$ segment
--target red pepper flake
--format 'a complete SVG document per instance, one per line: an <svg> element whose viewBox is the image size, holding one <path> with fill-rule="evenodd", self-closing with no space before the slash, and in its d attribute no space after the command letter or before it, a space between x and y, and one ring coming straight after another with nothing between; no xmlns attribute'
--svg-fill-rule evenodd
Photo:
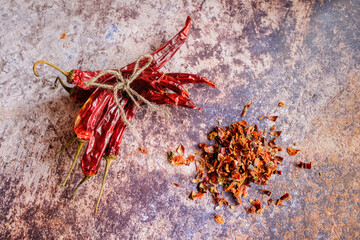
<svg viewBox="0 0 360 240"><path fill-rule="evenodd" d="M276 205L284 206L283 205L283 200L279 199L276 201Z"/></svg>
<svg viewBox="0 0 360 240"><path fill-rule="evenodd" d="M182 156L184 156L185 152L184 146L180 143L179 147L177 148L176 152Z"/></svg>
<svg viewBox="0 0 360 240"><path fill-rule="evenodd" d="M189 196L190 199L193 200L197 199L198 198L202 198L204 194L203 192L199 192L195 194L195 193L196 192L192 191Z"/></svg>
<svg viewBox="0 0 360 240"><path fill-rule="evenodd" d="M283 195L277 200L276 205L280 205L283 206L283 201L288 201L292 199L290 195L287 193L286 193Z"/></svg>
<svg viewBox="0 0 360 240"><path fill-rule="evenodd" d="M175 166L184 165L187 163L186 159L182 156L174 156L170 161L171 164Z"/></svg>
<svg viewBox="0 0 360 240"><path fill-rule="evenodd" d="M270 132L270 134L276 137L279 137L281 135L282 131L273 131L275 132Z"/></svg>
<svg viewBox="0 0 360 240"><path fill-rule="evenodd" d="M249 104L245 105L245 106L241 115L243 117L245 117L249 108L251 105L252 104Z"/></svg>
<svg viewBox="0 0 360 240"><path fill-rule="evenodd" d="M264 189L261 189L259 190L268 196L270 196L272 192L268 190Z"/></svg>
<svg viewBox="0 0 360 240"><path fill-rule="evenodd" d="M210 140L213 140L217 137L215 136L219 136L218 135L216 131L212 131L208 136L209 141Z"/></svg>
<svg viewBox="0 0 360 240"><path fill-rule="evenodd" d="M273 125L270 130L270 131L274 131L276 127L276 125Z"/></svg>
<svg viewBox="0 0 360 240"><path fill-rule="evenodd" d="M291 195L290 197L289 193L286 193L280 197L281 200L285 200L286 201L291 200Z"/></svg>
<svg viewBox="0 0 360 240"><path fill-rule="evenodd" d="M222 224L225 222L224 218L219 214L215 216L214 220L219 223Z"/></svg>
<svg viewBox="0 0 360 240"><path fill-rule="evenodd" d="M247 211L247 212L252 214L256 213L261 214L263 212L262 203L261 204L260 200L255 200L250 203L252 203L252 207L248 208Z"/></svg>
<svg viewBox="0 0 360 240"><path fill-rule="evenodd" d="M308 169L311 169L311 162L309 163L300 162L300 163L296 165L300 168Z"/></svg>
<svg viewBox="0 0 360 240"><path fill-rule="evenodd" d="M261 121L262 120L264 116L262 116L257 120Z"/></svg>
<svg viewBox="0 0 360 240"><path fill-rule="evenodd" d="M290 156L295 156L300 150L299 149L287 148L287 151Z"/></svg>
<svg viewBox="0 0 360 240"><path fill-rule="evenodd" d="M60 38L61 39L65 39L66 38L66 34L64 32Z"/></svg>
<svg viewBox="0 0 360 240"><path fill-rule="evenodd" d="M277 104L281 107L284 107L285 105L285 103L281 102L280 102Z"/></svg>
<svg viewBox="0 0 360 240"><path fill-rule="evenodd" d="M266 118L268 118L270 120L275 122L277 120L278 116L266 116Z"/></svg>
<svg viewBox="0 0 360 240"><path fill-rule="evenodd" d="M191 156L188 156L187 160L186 158L187 164L187 165L190 164L190 163L195 161L195 156L193 155L189 155Z"/></svg>
<svg viewBox="0 0 360 240"><path fill-rule="evenodd" d="M275 205L275 203L273 199L271 198L269 198L267 202L267 203L270 207L270 205Z"/></svg>
<svg viewBox="0 0 360 240"><path fill-rule="evenodd" d="M142 148L140 148L140 150L143 154L147 154L148 152L146 149Z"/></svg>
<svg viewBox="0 0 360 240"><path fill-rule="evenodd" d="M282 171L278 170L274 170L273 173L274 174L282 175Z"/></svg>
<svg viewBox="0 0 360 240"><path fill-rule="evenodd" d="M171 184L177 187L179 187L179 184L172 182Z"/></svg>

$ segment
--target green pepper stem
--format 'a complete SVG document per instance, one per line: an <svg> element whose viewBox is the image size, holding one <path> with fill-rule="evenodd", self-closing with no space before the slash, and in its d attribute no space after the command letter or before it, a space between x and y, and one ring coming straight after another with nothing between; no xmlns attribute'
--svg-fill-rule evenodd
<svg viewBox="0 0 360 240"><path fill-rule="evenodd" d="M38 78L39 74L37 72L36 68L38 64L43 63L48 65L56 69L62 73L66 76L69 77L70 73L65 71L51 63L47 61L41 60L40 60L36 62L35 63L33 67L33 71L34 73Z"/></svg>
<svg viewBox="0 0 360 240"><path fill-rule="evenodd" d="M97 202L95 209L95 213L97 213L98 208L103 191L106 179L110 166L113 160L114 161L117 157L115 156L107 156L105 157L106 163L106 167L100 191Z"/></svg>
<svg viewBox="0 0 360 240"><path fill-rule="evenodd" d="M73 88L66 86L60 77L57 77L54 83L55 88L56 87L58 86L57 83L59 81L63 88L70 94L71 94L71 93L73 89Z"/></svg>
<svg viewBox="0 0 360 240"><path fill-rule="evenodd" d="M66 150L64 149L67 149L69 145L73 142L76 137L74 134L68 141L56 155L56 159L57 158Z"/></svg>
<svg viewBox="0 0 360 240"><path fill-rule="evenodd" d="M86 141L80 140L78 140L78 148L74 158L72 164L68 173L64 181L60 186L63 187L65 186L68 179L69 178L72 171L75 166L76 162L77 159L83 146Z"/></svg>
<svg viewBox="0 0 360 240"><path fill-rule="evenodd" d="M77 186L74 192L73 197L71 201L72 202L75 200L76 194L80 186L91 177L94 175L85 175L85 176Z"/></svg>

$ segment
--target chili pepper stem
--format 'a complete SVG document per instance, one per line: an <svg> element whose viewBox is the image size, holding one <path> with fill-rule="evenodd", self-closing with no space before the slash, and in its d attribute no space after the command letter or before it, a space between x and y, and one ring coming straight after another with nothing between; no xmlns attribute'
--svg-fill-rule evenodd
<svg viewBox="0 0 360 240"><path fill-rule="evenodd" d="M58 86L57 83L57 82L61 82L60 83L65 90L66 90L70 95L73 90L73 88L66 86L60 77L57 77L54 83L55 88L56 87Z"/></svg>
<svg viewBox="0 0 360 240"><path fill-rule="evenodd" d="M80 140L78 140L78 148L74 158L72 164L68 173L64 181L60 186L63 187L65 186L68 179L69 178L72 171L75 166L76 162L77 159L83 146L86 141Z"/></svg>
<svg viewBox="0 0 360 240"><path fill-rule="evenodd" d="M102 194L106 179L110 166L113 160L114 161L117 157L115 156L106 156L105 158L106 162L106 166L101 187L98 198L97 203L95 209L95 213L97 213L98 208Z"/></svg>
<svg viewBox="0 0 360 240"><path fill-rule="evenodd" d="M68 77L70 74L70 73L65 71L51 63L47 61L41 60L40 60L36 62L35 63L33 67L33 70L34 74L38 77L39 75L36 70L37 65L41 63L47 64L48 65L56 69L62 73L66 76Z"/></svg>
<svg viewBox="0 0 360 240"><path fill-rule="evenodd" d="M61 149L56 155L56 158L58 158L68 147L74 140L76 137L74 134L68 141Z"/></svg>
<svg viewBox="0 0 360 240"><path fill-rule="evenodd" d="M76 194L80 186L91 177L94 175L85 175L85 176L77 186L74 192L73 197L71 200L72 203L75 199L76 197Z"/></svg>

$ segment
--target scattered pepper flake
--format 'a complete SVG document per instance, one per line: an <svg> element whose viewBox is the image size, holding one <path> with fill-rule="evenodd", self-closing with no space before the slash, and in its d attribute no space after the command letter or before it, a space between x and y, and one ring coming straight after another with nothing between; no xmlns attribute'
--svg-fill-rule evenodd
<svg viewBox="0 0 360 240"><path fill-rule="evenodd" d="M301 162L300 163L296 165L300 168L308 169L311 169L311 162L307 163Z"/></svg>
<svg viewBox="0 0 360 240"><path fill-rule="evenodd" d="M61 39L65 39L66 37L66 33L63 33L61 37L59 38Z"/></svg>
<svg viewBox="0 0 360 240"><path fill-rule="evenodd" d="M219 214L215 216L214 220L219 223L222 224L225 222L224 218Z"/></svg>
<svg viewBox="0 0 360 240"><path fill-rule="evenodd" d="M186 159L182 156L174 156L170 161L171 164L175 166L184 165L187 163Z"/></svg>
<svg viewBox="0 0 360 240"><path fill-rule="evenodd" d="M252 203L252 207L248 208L247 211L248 213L252 213L252 214L256 213L261 214L263 212L262 205L261 201L259 200L255 200L250 203Z"/></svg>
<svg viewBox="0 0 360 240"><path fill-rule="evenodd" d="M283 201L287 201L291 200L291 196L287 193L286 193L283 195L277 200L276 205L280 205L283 206Z"/></svg>
<svg viewBox="0 0 360 240"><path fill-rule="evenodd" d="M277 120L278 116L266 116L266 118L268 118L270 120L275 122Z"/></svg>
<svg viewBox="0 0 360 240"><path fill-rule="evenodd" d="M195 156L191 155L187 158L186 159L186 165L189 166L191 162L195 162Z"/></svg>
<svg viewBox="0 0 360 240"><path fill-rule="evenodd" d="M273 125L270 129L270 131L274 131L276 127L276 125Z"/></svg>
<svg viewBox="0 0 360 240"><path fill-rule="evenodd" d="M300 150L299 149L287 148L287 151L290 156L295 156Z"/></svg>
<svg viewBox="0 0 360 240"><path fill-rule="evenodd" d="M262 116L257 120L261 121L262 120L264 116Z"/></svg>
<svg viewBox="0 0 360 240"><path fill-rule="evenodd" d="M183 147L182 143L180 143L178 148L177 148L176 152L182 156L184 156L185 152L184 145Z"/></svg>
<svg viewBox="0 0 360 240"><path fill-rule="evenodd" d="M251 105L252 104L249 104L245 105L245 106L241 115L241 117L245 117L249 108Z"/></svg>
<svg viewBox="0 0 360 240"><path fill-rule="evenodd" d="M195 193L196 192L192 191L189 196L190 199L193 200L197 199L198 198L202 198L204 194L205 193L199 192L195 194Z"/></svg>
<svg viewBox="0 0 360 240"><path fill-rule="evenodd" d="M284 102L280 102L277 104L281 107L284 107L285 105L285 103Z"/></svg>
<svg viewBox="0 0 360 240"><path fill-rule="evenodd" d="M292 199L290 195L288 194L290 193L286 193L280 197L281 200L288 201Z"/></svg>
<svg viewBox="0 0 360 240"><path fill-rule="evenodd" d="M140 148L140 150L143 154L147 154L148 152L146 149L142 148Z"/></svg>
<svg viewBox="0 0 360 240"><path fill-rule="evenodd" d="M172 151L170 151L166 154L168 154L168 158L170 162L171 161L175 155Z"/></svg>
<svg viewBox="0 0 360 240"><path fill-rule="evenodd" d="M298 146L298 142L296 142L295 141L294 146Z"/></svg>
<svg viewBox="0 0 360 240"><path fill-rule="evenodd" d="M261 189L259 190L268 196L270 196L272 192L268 190L264 189Z"/></svg>
<svg viewBox="0 0 360 240"><path fill-rule="evenodd" d="M179 187L179 184L172 182L171 184L177 187Z"/></svg>

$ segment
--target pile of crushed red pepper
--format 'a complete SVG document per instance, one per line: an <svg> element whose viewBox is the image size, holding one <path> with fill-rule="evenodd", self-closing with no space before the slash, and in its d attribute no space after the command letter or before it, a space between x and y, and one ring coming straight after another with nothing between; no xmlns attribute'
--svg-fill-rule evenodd
<svg viewBox="0 0 360 240"><path fill-rule="evenodd" d="M224 205L229 206L233 209L235 205L230 205L228 200L223 197L223 191L231 194L236 205L240 205L242 202L241 198L247 196L248 192L247 190L251 183L262 185L267 185L270 179L273 174L280 175L283 173L277 168L282 164L283 158L275 155L284 149L277 147L275 141L281 135L282 131L275 131L276 125L271 126L271 130L268 134L264 131L259 130L257 125L249 125L245 120L241 120L224 128L217 126L208 136L208 140L215 140L215 144L209 145L203 142L199 145L202 151L202 154L199 160L195 160L195 156L191 155L185 159L183 147L181 143L177 151L180 155L176 156L172 151L168 153L169 160L174 165L188 165L192 162L198 163L196 166L198 172L195 178L190 181L197 183L197 192L191 191L189 198L193 200L198 198L202 198L204 194L209 192L214 200L217 204L217 209ZM250 213L262 213L264 209L260 200L256 200L250 199L251 207L246 210ZM283 201L291 200L291 196L287 192L275 201L269 198L267 202L268 205L283 205ZM300 150L289 148L287 150L290 156L296 155ZM308 164L300 162L297 167L311 169L311 163ZM270 197L272 192L264 188L259 191ZM276 122L277 116L266 116L267 119ZM242 116L245 116L250 105L246 105L243 112ZM222 217L218 215L214 218L218 223L223 223L223 220L217 221ZM263 120L262 116L259 120Z"/></svg>

